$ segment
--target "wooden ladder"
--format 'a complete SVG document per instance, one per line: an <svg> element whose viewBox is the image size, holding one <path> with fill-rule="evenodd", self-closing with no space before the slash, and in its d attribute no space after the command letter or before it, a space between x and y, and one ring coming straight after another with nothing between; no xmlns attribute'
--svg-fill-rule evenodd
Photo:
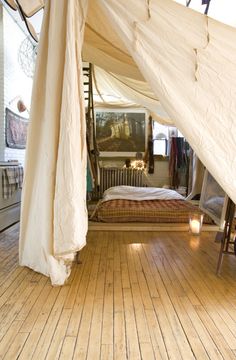
<svg viewBox="0 0 236 360"><path fill-rule="evenodd" d="M90 62L88 65L83 67L84 85L84 95L86 110L86 117L87 131L86 135L88 154L90 161L91 166L95 181L95 194L99 189L100 180L99 165L99 152L96 140L96 123L94 107L93 92L93 66Z"/></svg>

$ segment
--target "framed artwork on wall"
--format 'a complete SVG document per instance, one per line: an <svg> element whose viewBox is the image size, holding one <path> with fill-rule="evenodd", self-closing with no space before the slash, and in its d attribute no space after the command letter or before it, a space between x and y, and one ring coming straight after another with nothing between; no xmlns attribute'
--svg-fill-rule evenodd
<svg viewBox="0 0 236 360"><path fill-rule="evenodd" d="M99 151L101 156L115 157L124 156L135 156L135 154L140 152L145 153L147 139L146 138L147 114L145 110L127 109L121 109L113 110L97 109L95 114L96 116L96 138Z"/></svg>

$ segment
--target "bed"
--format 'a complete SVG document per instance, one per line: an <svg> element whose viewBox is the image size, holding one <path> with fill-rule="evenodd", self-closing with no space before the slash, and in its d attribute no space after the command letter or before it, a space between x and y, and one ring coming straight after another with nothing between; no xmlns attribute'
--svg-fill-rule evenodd
<svg viewBox="0 0 236 360"><path fill-rule="evenodd" d="M173 190L160 188L153 188L125 186L118 186L109 189L104 192L103 198L96 207L90 219L90 220L94 221L110 223L124 223L131 222L154 223L188 223L190 213L196 213L203 214L203 212L196 206L185 200L183 196ZM204 218L204 223L213 224L212 220L206 215Z"/></svg>

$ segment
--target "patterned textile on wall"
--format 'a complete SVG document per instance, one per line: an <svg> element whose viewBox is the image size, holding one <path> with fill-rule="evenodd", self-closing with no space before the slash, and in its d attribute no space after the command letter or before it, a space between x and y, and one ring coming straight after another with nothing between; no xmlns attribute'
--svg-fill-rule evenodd
<svg viewBox="0 0 236 360"><path fill-rule="evenodd" d="M21 149L25 149L26 145L27 132L28 124L29 123L27 118L22 117L10 110L10 109L6 108L5 118L6 120L6 146L10 148Z"/></svg>

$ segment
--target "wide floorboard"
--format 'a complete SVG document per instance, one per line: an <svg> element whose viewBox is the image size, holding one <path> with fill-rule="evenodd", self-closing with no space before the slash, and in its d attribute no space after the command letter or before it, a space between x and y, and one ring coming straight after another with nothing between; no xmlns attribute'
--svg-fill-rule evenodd
<svg viewBox="0 0 236 360"><path fill-rule="evenodd" d="M213 359L236 359L236 258L232 256L225 257L220 278L215 275L219 244L214 243L214 232L205 232L199 237L195 237L186 232L101 232L90 231L87 238L88 243L81 253L82 264L74 264L68 283L62 287L52 287L48 278L29 269L18 266L18 225L0 234L0 359L53 359L91 359L132 359L136 360L169 359Z"/></svg>

